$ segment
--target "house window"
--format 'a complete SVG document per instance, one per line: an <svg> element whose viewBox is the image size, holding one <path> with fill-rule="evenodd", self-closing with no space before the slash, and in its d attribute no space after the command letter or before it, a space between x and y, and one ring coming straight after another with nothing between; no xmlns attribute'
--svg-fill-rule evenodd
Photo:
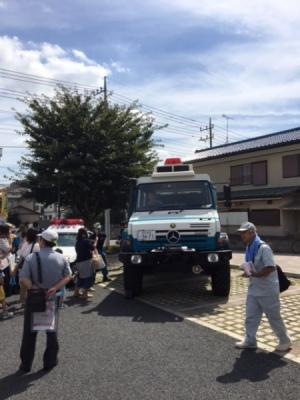
<svg viewBox="0 0 300 400"><path fill-rule="evenodd" d="M265 161L262 161L258 162L252 163L252 184L255 185L263 185L267 184L267 162Z"/></svg>
<svg viewBox="0 0 300 400"><path fill-rule="evenodd" d="M300 154L296 154L294 155L290 155L282 157L283 174L283 178L287 178L296 177L300 176Z"/></svg>
<svg viewBox="0 0 300 400"><path fill-rule="evenodd" d="M261 226L280 226L280 210L278 209L267 209L269 210L263 209L265 210L253 210L249 211L249 221L250 221L256 225Z"/></svg>
<svg viewBox="0 0 300 400"><path fill-rule="evenodd" d="M252 163L234 166L231 167L231 185L263 185L267 184L267 161L260 161L258 162Z"/></svg>
<svg viewBox="0 0 300 400"><path fill-rule="evenodd" d="M251 164L243 164L245 165L232 166L231 169L231 184L234 185L242 185L251 184Z"/></svg>

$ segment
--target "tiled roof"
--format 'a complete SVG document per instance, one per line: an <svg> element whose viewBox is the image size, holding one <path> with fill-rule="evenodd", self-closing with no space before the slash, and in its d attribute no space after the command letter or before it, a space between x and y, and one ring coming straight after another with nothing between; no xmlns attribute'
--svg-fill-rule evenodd
<svg viewBox="0 0 300 400"><path fill-rule="evenodd" d="M197 158L189 161L190 162L202 161L210 159L219 158L224 156L250 152L260 150L276 147L283 146L295 143L300 143L300 127L294 129L288 130L262 136L231 143L220 146L214 147L210 149L200 150L196 150Z"/></svg>
<svg viewBox="0 0 300 400"><path fill-rule="evenodd" d="M231 189L231 196L232 200L254 199L261 198L281 198L288 194L295 193L300 193L300 189L299 186L291 186L289 187L285 187L263 188L257 189L241 190L235 191ZM223 194L221 191L218 195L218 200L223 200Z"/></svg>

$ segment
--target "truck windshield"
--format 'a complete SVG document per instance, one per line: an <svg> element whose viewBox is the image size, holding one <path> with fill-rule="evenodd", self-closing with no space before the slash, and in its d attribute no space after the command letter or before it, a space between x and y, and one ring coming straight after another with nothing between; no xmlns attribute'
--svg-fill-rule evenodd
<svg viewBox="0 0 300 400"><path fill-rule="evenodd" d="M138 185L137 189L135 205L135 211L175 210L198 209L205 208L205 209L214 207L209 182L205 181L198 181L194 180L192 181L165 182L155 183L147 183Z"/></svg>
<svg viewBox="0 0 300 400"><path fill-rule="evenodd" d="M77 234L75 233L59 233L57 244L58 247L75 247L76 240Z"/></svg>

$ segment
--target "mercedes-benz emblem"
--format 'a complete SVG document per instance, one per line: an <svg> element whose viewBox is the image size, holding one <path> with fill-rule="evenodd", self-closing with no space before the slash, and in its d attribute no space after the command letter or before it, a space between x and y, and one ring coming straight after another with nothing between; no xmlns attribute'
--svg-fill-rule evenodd
<svg viewBox="0 0 300 400"><path fill-rule="evenodd" d="M180 239L180 235L178 231L173 230L168 232L166 237L167 237L168 242L173 244L178 243L179 239Z"/></svg>

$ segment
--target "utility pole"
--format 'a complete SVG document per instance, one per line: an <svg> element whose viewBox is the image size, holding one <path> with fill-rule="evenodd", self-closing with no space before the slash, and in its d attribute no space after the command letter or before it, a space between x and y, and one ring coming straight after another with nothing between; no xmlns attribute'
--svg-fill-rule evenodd
<svg viewBox="0 0 300 400"><path fill-rule="evenodd" d="M107 102L107 78L108 77L104 76L104 86L103 90L104 94L104 100L106 104Z"/></svg>
<svg viewBox="0 0 300 400"><path fill-rule="evenodd" d="M200 132L207 131L208 131L208 136L207 134L204 138L202 137L198 140L205 142L209 140L209 147L212 148L213 146L212 140L213 138L213 131L214 126L211 121L211 116L209 119L209 125L204 128L200 127Z"/></svg>
<svg viewBox="0 0 300 400"><path fill-rule="evenodd" d="M214 126L212 125L211 120L211 116L209 119L209 134L210 148L212 148L212 143L213 135L212 130Z"/></svg>

